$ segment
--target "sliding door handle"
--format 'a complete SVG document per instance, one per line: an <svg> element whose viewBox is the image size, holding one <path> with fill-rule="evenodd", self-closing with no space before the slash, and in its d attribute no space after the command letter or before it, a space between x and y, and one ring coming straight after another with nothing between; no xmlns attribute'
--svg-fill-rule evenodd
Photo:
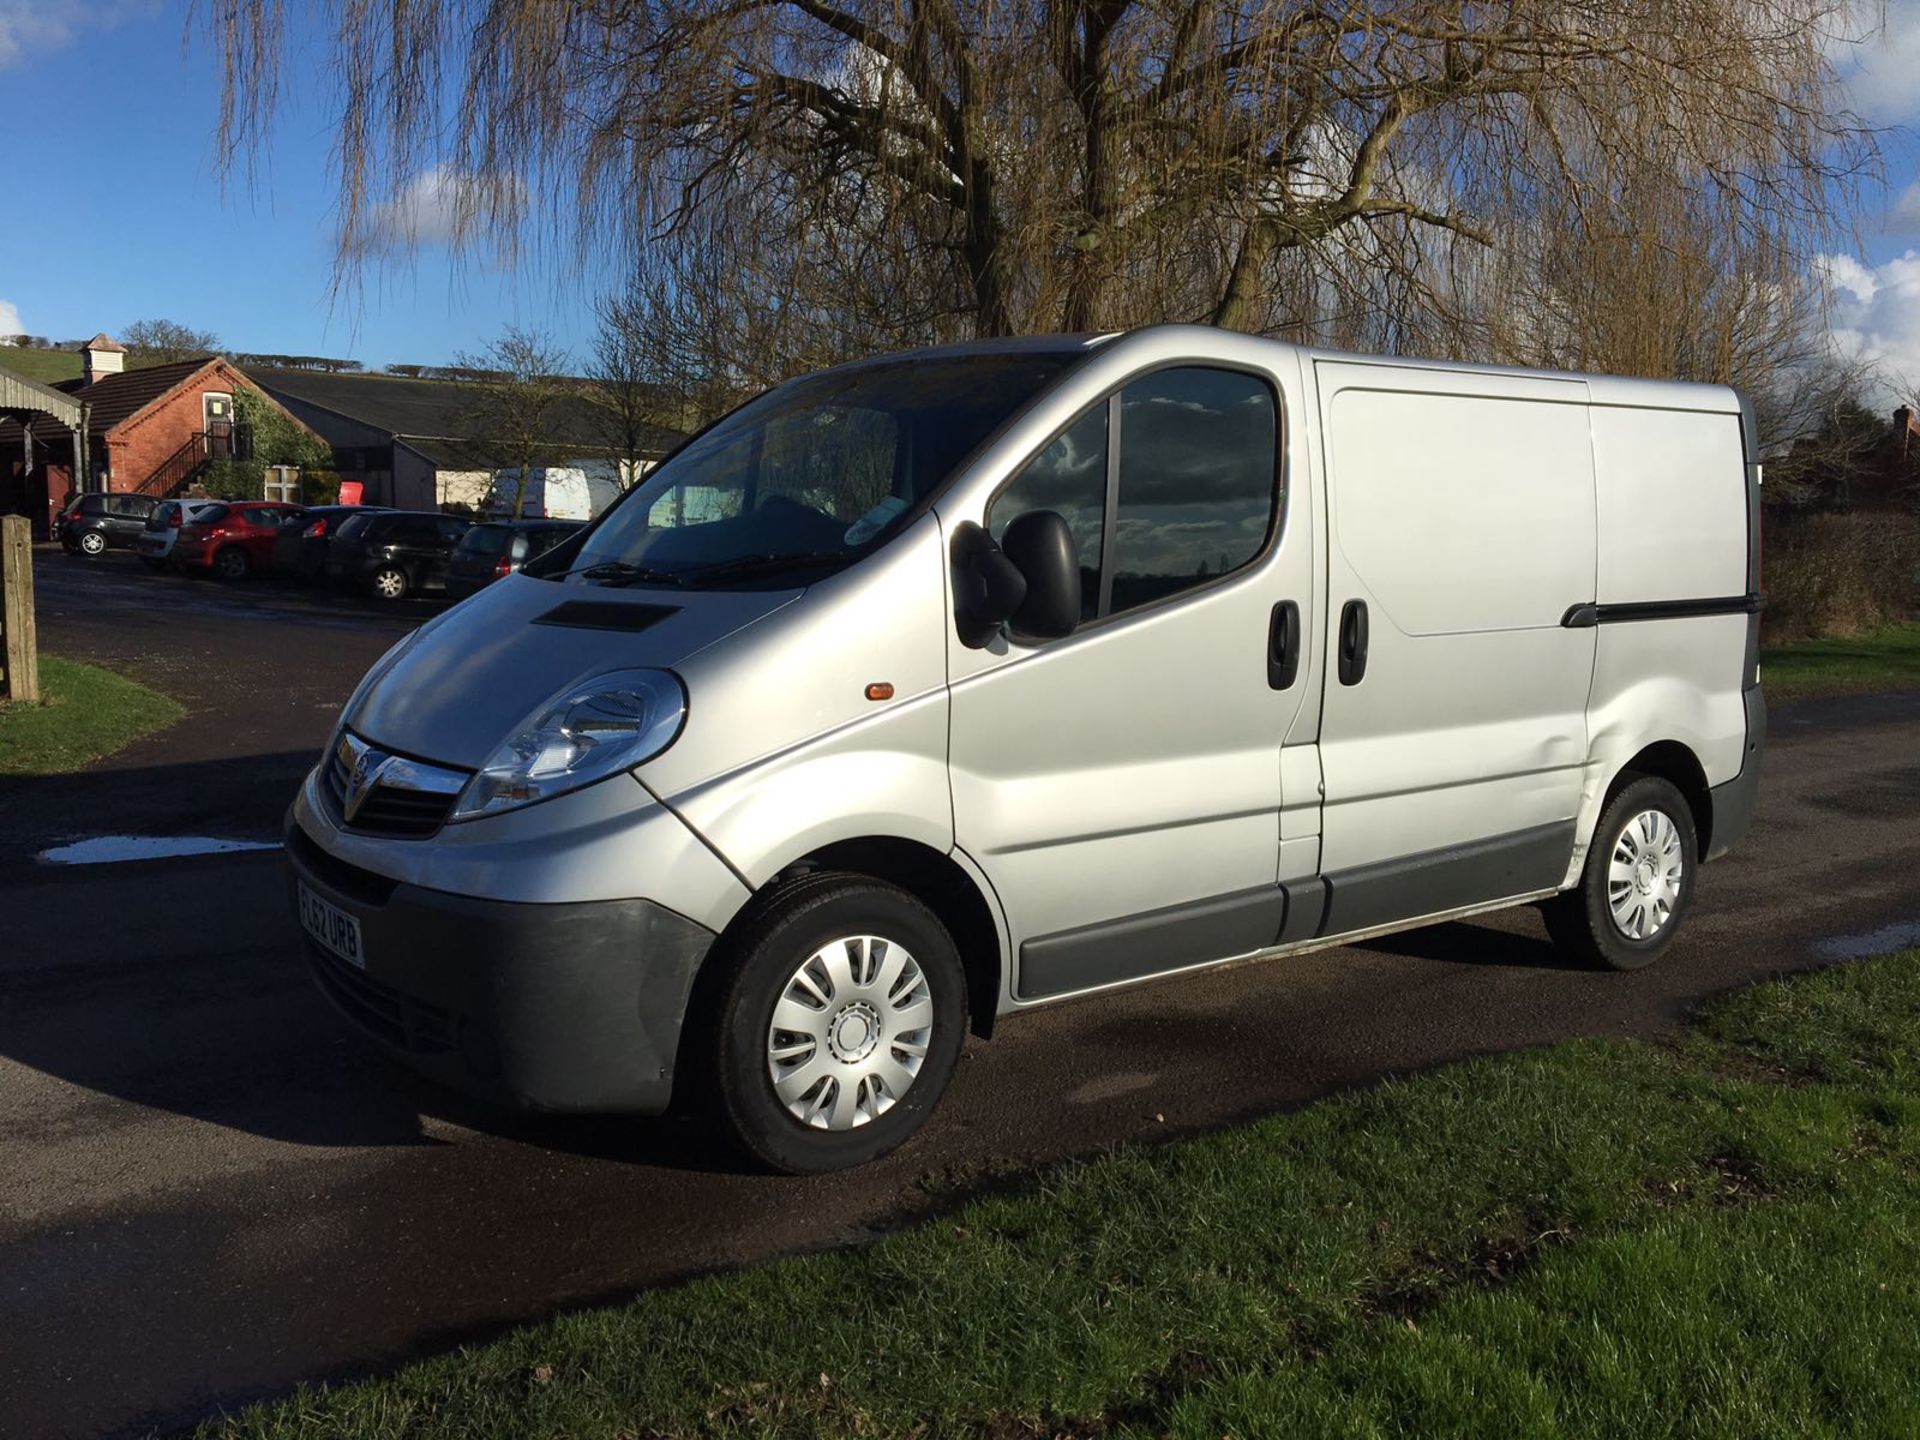
<svg viewBox="0 0 1920 1440"><path fill-rule="evenodd" d="M1271 611L1267 658L1267 676L1270 689L1285 690L1291 687L1297 677L1300 657L1300 614L1297 602L1285 601L1275 605Z"/></svg>
<svg viewBox="0 0 1920 1440"><path fill-rule="evenodd" d="M1349 686L1359 683L1364 677L1367 664L1369 630L1367 605L1363 600L1349 600L1343 608L1340 627L1338 653L1338 671L1340 683Z"/></svg>

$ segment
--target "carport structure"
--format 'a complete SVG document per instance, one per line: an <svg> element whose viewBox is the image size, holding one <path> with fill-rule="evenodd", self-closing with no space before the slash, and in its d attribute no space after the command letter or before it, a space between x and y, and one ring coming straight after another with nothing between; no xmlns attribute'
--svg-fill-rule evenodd
<svg viewBox="0 0 1920 1440"><path fill-rule="evenodd" d="M21 454L0 456L0 513L23 513L33 518L37 529L45 524L51 490L47 470L44 442L36 440L32 423L42 417L68 429L72 438L71 460L67 472L69 483L81 489L92 472L88 460L89 405L75 396L5 370L0 370L0 420L19 421Z"/></svg>

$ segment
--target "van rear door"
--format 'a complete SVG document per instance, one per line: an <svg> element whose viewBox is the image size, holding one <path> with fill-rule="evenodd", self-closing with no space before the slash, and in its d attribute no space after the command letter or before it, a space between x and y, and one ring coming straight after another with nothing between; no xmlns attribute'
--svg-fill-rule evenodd
<svg viewBox="0 0 1920 1440"><path fill-rule="evenodd" d="M1328 479L1328 666L1320 738L1325 790L1321 861L1330 889L1324 933L1336 934L1559 886L1571 859L1588 742L1586 710L1594 663L1594 629L1563 623L1595 597L1596 520L1587 387L1582 381L1316 360Z"/></svg>

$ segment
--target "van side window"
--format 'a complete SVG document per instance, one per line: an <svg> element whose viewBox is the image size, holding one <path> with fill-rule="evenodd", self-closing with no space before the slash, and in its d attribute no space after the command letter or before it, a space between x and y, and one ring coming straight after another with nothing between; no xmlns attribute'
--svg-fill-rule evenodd
<svg viewBox="0 0 1920 1440"><path fill-rule="evenodd" d="M987 528L997 542L1015 518L1034 510L1054 510L1067 521L1077 545L1082 583L1082 619L1091 619L1098 613L1103 521L1108 463L1107 426L1108 407L1104 403L1081 418L1029 462L1024 470L995 498L987 517Z"/></svg>
<svg viewBox="0 0 1920 1440"><path fill-rule="evenodd" d="M1111 559L1113 574L1108 613L1119 613L1202 584L1244 566L1262 551L1278 508L1276 412L1272 392L1264 382L1245 373L1199 367L1164 370L1145 377L1122 390L1116 520Z"/></svg>

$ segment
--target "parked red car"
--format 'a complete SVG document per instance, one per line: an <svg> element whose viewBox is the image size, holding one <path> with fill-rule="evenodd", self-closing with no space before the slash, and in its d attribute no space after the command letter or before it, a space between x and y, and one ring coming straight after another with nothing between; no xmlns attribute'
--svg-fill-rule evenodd
<svg viewBox="0 0 1920 1440"><path fill-rule="evenodd" d="M280 525L300 515L302 507L270 502L226 502L205 511L179 530L168 560L177 567L190 571L210 571L225 580L242 579L257 568L263 571L271 568L273 547Z"/></svg>

